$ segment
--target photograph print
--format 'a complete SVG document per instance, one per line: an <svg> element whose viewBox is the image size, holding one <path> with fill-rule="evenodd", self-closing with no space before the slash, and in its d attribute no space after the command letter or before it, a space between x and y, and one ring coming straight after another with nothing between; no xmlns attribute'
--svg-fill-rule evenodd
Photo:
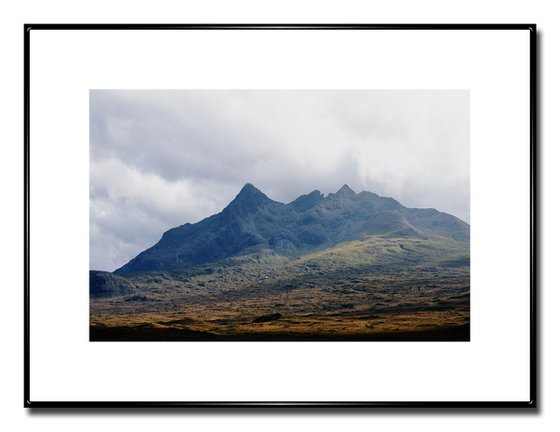
<svg viewBox="0 0 560 432"><path fill-rule="evenodd" d="M470 341L470 235L469 90L90 90L90 341Z"/></svg>

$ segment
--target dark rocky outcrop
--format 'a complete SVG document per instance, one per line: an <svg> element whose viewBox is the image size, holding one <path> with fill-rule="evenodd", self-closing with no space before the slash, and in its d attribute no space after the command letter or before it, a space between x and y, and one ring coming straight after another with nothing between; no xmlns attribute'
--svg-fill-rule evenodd
<svg viewBox="0 0 560 432"><path fill-rule="evenodd" d="M95 298L118 296L131 294L137 292L137 287L127 279L111 273L102 271L90 271L89 277L90 279L90 297Z"/></svg>

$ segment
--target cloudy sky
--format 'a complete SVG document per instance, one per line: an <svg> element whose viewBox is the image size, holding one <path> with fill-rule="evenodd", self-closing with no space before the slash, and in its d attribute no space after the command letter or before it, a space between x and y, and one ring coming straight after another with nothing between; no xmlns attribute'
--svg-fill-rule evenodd
<svg viewBox="0 0 560 432"><path fill-rule="evenodd" d="M469 222L469 92L441 90L193 90L137 91L91 90L90 95L90 269L113 271L159 240L164 231L187 222L193 223L220 211L231 201L246 182L250 182L273 199L286 203L317 188L324 193L335 192L345 183L357 192L365 190L392 197L408 207L433 207Z"/></svg>

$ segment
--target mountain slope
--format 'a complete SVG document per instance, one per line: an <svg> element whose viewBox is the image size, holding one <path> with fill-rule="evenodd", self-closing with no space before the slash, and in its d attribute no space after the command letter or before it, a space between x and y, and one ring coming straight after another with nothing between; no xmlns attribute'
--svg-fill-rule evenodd
<svg viewBox="0 0 560 432"><path fill-rule="evenodd" d="M435 238L442 241L468 243L470 238L470 226L456 217L431 209L418 209L406 208L393 199L366 192L357 194L345 185L336 193L332 193L325 197L317 190L300 197L287 205L272 200L252 185L246 184L232 202L221 212L194 224L185 224L167 231L159 242L139 255L114 273L125 274L156 270L162 271L180 269L218 261L263 250L270 250L279 255L295 258L303 254L324 249L345 242L376 236L388 238L411 238L426 239Z"/></svg>

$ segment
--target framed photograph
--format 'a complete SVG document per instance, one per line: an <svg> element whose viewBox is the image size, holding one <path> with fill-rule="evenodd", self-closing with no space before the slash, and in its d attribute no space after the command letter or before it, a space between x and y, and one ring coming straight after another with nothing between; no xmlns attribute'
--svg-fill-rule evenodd
<svg viewBox="0 0 560 432"><path fill-rule="evenodd" d="M391 407L536 407L536 26L532 24L490 25L73 25L25 24L25 407Z"/></svg>

